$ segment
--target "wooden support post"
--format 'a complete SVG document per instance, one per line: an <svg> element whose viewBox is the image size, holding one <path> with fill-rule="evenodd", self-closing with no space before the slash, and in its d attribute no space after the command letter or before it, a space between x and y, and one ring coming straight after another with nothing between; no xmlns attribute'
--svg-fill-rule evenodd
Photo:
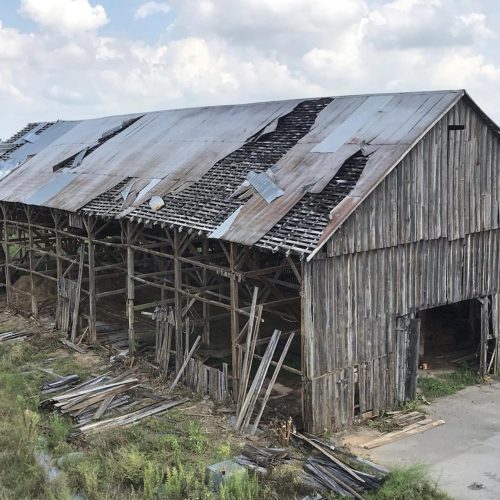
<svg viewBox="0 0 500 500"><path fill-rule="evenodd" d="M487 360L488 350L488 341L490 328L489 327L489 321L490 301L489 297L484 297L480 299L481 305L481 329L480 352L480 372L481 376L485 376L487 373L488 364Z"/></svg>
<svg viewBox="0 0 500 500"><path fill-rule="evenodd" d="M91 345L97 341L96 325L96 284L95 261L95 246L93 241L94 233L94 224L90 217L84 222L87 229L88 237L88 291L89 309L88 340Z"/></svg>
<svg viewBox="0 0 500 500"><path fill-rule="evenodd" d="M233 397L238 398L239 392L239 368L237 346L236 340L240 330L239 317L237 309L239 308L239 285L236 271L237 249L236 245L234 243L230 243L230 280L231 330L231 341L232 363L233 389Z"/></svg>
<svg viewBox="0 0 500 500"><path fill-rule="evenodd" d="M174 229L174 277L175 321L176 369L177 373L181 368L184 361L184 340L183 333L182 310L181 294L180 292L182 285L182 278L181 274L182 270L180 258L180 247L181 245L179 232Z"/></svg>
<svg viewBox="0 0 500 500"><path fill-rule="evenodd" d="M209 319L210 315L210 305L204 302L202 306L202 313L204 322L203 325L203 330L202 341L206 344L210 344L210 323ZM208 262L208 240L204 238L202 245L202 254L206 264ZM202 273L202 283L203 287L206 287L208 283L208 273L206 268L203 268Z"/></svg>
<svg viewBox="0 0 500 500"><path fill-rule="evenodd" d="M492 305L491 309L492 319L492 335L495 341L493 354L494 358L493 360L492 371L494 375L500 374L500 294L499 293L492 295Z"/></svg>
<svg viewBox="0 0 500 500"><path fill-rule="evenodd" d="M128 331L129 353L132 358L135 352L135 336L134 325L135 315L134 306L135 292L134 285L135 287L134 278L134 251L132 247L133 242L132 237L133 225L128 219L126 229L127 259L127 303Z"/></svg>
<svg viewBox="0 0 500 500"><path fill-rule="evenodd" d="M2 209L4 218L3 225L3 246L5 262L5 275L6 297L6 303L8 309L11 304L11 286L10 263L10 258L9 235L8 210L7 205L3 202Z"/></svg>
<svg viewBox="0 0 500 500"><path fill-rule="evenodd" d="M80 248L80 257L78 274L78 278L76 288L74 309L73 314L71 336L71 342L75 343L78 329L79 308L80 304L80 297L82 284L84 263L84 256L85 250L83 244Z"/></svg>
<svg viewBox="0 0 500 500"><path fill-rule="evenodd" d="M36 293L35 277L34 273L35 269L35 259L34 250L33 233L31 224L32 220L32 207L28 206L26 209L26 213L28 224L28 242L29 246L28 251L30 287L31 305L31 311L34 317L38 317L38 307Z"/></svg>

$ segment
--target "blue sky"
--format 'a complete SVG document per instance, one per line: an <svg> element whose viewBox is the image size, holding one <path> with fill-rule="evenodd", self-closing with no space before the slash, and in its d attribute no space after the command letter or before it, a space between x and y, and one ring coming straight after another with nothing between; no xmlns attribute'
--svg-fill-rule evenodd
<svg viewBox="0 0 500 500"><path fill-rule="evenodd" d="M500 2L496 0L145 0L1 0L0 6L0 137L5 138L30 121L82 118L166 108L287 98L374 92L466 88L488 114L500 122Z"/></svg>
<svg viewBox="0 0 500 500"><path fill-rule="evenodd" d="M139 40L144 40L153 43L165 35L166 28L174 19L175 14L173 8L168 14L152 15L139 21L133 17L138 8L146 2L140 0L107 0L92 3L102 5L105 9L110 22L104 26L101 31L102 35L127 38ZM0 19L5 26L13 27L25 32L33 31L37 31L38 27L36 23L28 17L19 13L20 0L2 0L0 3ZM42 2L45 0L37 0Z"/></svg>

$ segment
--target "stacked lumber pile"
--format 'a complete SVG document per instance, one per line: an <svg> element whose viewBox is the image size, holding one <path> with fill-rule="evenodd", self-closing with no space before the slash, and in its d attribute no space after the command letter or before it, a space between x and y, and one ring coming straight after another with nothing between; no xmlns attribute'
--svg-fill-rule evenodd
<svg viewBox="0 0 500 500"><path fill-rule="evenodd" d="M80 433L87 434L98 432L118 427L128 426L136 423L145 418L162 413L172 408L180 405L188 401L187 399L175 399L167 401L168 400L153 404L139 410L102 421L88 424L79 428Z"/></svg>
<svg viewBox="0 0 500 500"><path fill-rule="evenodd" d="M131 389L137 386L139 382L137 378L125 378L122 376L111 378L101 375L50 398L44 401L40 404L41 408L55 410L63 414L69 415L79 424L84 424L101 417L107 410L126 404L130 399L130 395L126 394Z"/></svg>
<svg viewBox="0 0 500 500"><path fill-rule="evenodd" d="M63 391L68 389L76 385L80 381L80 377L77 375L71 375L64 377L59 377L54 381L48 382L44 384L41 388L42 393L47 394Z"/></svg>
<svg viewBox="0 0 500 500"><path fill-rule="evenodd" d="M16 332L18 331L7 331L9 332L0 333L0 342L10 342L25 341L35 333L31 332L23 331Z"/></svg>
<svg viewBox="0 0 500 500"><path fill-rule="evenodd" d="M385 433L378 437L362 445L364 449L369 449L388 444L400 439L437 427L444 424L445 420L434 420L423 413L418 411L394 411L387 413L385 420L389 426L395 430Z"/></svg>
<svg viewBox="0 0 500 500"><path fill-rule="evenodd" d="M52 410L71 417L76 424L73 430L73 435L94 433L113 428L131 425L147 417L161 413L181 404L187 400L175 398L151 402L147 402L148 398L138 399L132 396L132 390L139 386L139 379L132 377L130 371L113 378L105 374L98 376L78 385L68 387L74 380L74 376L60 378L42 386L51 392L63 391L45 400L40 404L40 408ZM100 420L112 410L122 413L103 420Z"/></svg>
<svg viewBox="0 0 500 500"><path fill-rule="evenodd" d="M293 442L299 445L305 444L314 449L315 455L311 456L305 461L303 469L306 483L315 488L342 496L363 499L363 494L380 488L387 474L385 470L361 458L339 449L324 441L313 437L308 437L296 432L292 435L298 439Z"/></svg>

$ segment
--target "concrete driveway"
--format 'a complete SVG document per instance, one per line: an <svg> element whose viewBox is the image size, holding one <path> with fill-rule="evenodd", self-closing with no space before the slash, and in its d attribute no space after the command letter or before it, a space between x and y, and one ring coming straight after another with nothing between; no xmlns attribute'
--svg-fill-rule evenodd
<svg viewBox="0 0 500 500"><path fill-rule="evenodd" d="M369 451L374 461L384 465L404 465L414 463L430 464L432 475L438 480L440 487L455 499L490 500L500 500L500 382L496 381L478 386L470 387L452 396L437 400L427 409L431 416L444 419L446 424L430 430Z"/></svg>

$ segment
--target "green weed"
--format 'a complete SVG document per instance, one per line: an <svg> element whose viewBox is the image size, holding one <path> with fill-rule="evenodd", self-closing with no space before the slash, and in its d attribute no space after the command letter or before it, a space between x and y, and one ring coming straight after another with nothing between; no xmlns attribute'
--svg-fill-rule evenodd
<svg viewBox="0 0 500 500"><path fill-rule="evenodd" d="M384 483L382 488L376 492L366 495L367 500L451 500L448 495L440 491L436 483L429 478L427 467L420 465L415 465L407 468L402 468L394 469L388 476Z"/></svg>
<svg viewBox="0 0 500 500"><path fill-rule="evenodd" d="M48 444L51 449L53 449L66 442L68 438L71 428L71 421L68 419L55 413L49 415L47 423L48 424L48 428L46 432L48 439Z"/></svg>
<svg viewBox="0 0 500 500"><path fill-rule="evenodd" d="M195 453L200 454L204 452L207 446L207 438L203 433L199 424L195 421L190 421L188 427L188 433L187 444L189 449Z"/></svg>
<svg viewBox="0 0 500 500"><path fill-rule="evenodd" d="M440 397L451 395L471 385L477 384L481 382L481 378L466 365L462 365L459 369L453 372L441 375L421 377L418 382L418 386L425 399L430 400Z"/></svg>
<svg viewBox="0 0 500 500"><path fill-rule="evenodd" d="M256 476L250 476L244 472L240 474L235 474L221 485L220 492L220 500L255 500L260 498L264 498L259 482Z"/></svg>

